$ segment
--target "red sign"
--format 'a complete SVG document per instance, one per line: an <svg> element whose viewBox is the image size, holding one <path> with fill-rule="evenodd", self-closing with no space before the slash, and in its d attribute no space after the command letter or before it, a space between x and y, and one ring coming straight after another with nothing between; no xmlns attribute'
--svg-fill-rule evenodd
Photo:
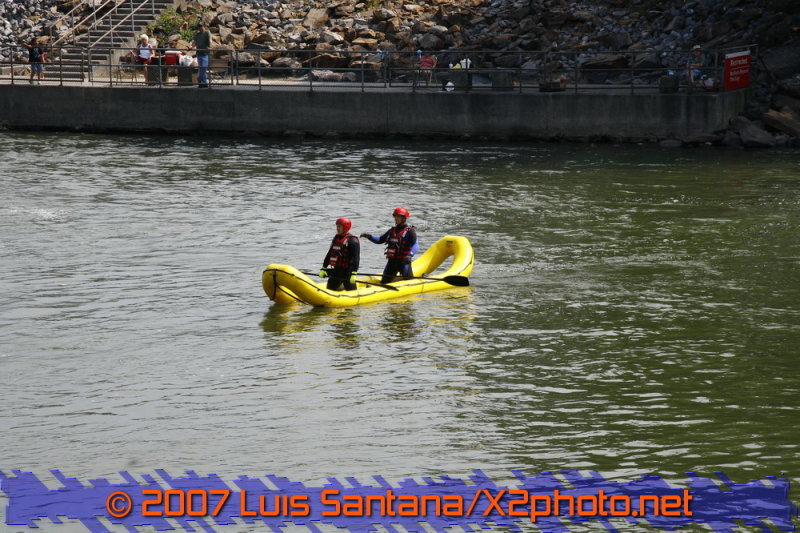
<svg viewBox="0 0 800 533"><path fill-rule="evenodd" d="M751 69L751 56L750 51L743 51L725 55L724 79L724 91L742 88L749 86L750 73Z"/></svg>

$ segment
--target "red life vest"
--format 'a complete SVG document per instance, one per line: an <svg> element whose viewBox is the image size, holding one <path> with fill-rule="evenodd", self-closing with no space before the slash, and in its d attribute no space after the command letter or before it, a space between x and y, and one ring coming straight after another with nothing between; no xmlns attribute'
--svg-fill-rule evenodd
<svg viewBox="0 0 800 533"><path fill-rule="evenodd" d="M328 262L328 266L335 268L350 268L351 258L349 248L349 238L359 238L349 233L342 236L338 235L334 235L330 249L330 254Z"/></svg>
<svg viewBox="0 0 800 533"><path fill-rule="evenodd" d="M385 254L388 259L402 259L411 255L411 246L408 245L405 240L405 236L411 228L405 224L402 228L398 230L397 226L392 227L387 242L387 246Z"/></svg>

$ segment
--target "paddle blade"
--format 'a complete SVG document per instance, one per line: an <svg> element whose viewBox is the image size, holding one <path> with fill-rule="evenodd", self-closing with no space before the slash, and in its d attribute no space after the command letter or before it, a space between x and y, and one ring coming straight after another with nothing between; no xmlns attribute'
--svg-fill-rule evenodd
<svg viewBox="0 0 800 533"><path fill-rule="evenodd" d="M451 276L447 276L443 278L442 277L443 281L455 286L464 287L469 286L469 279L464 276L453 275Z"/></svg>

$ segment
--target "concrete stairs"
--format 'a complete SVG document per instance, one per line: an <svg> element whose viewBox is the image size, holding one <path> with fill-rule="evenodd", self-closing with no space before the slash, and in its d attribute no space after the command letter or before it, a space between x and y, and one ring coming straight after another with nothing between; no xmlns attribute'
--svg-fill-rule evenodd
<svg viewBox="0 0 800 533"><path fill-rule="evenodd" d="M155 21L167 8L175 8L184 4L186 0L117 0L116 6L99 17L88 31L77 36L73 44L61 47L61 56L45 67L45 78L52 80L63 80L63 82L78 82L92 80L95 75L106 76L120 63L119 58L128 54L138 41L138 36L144 32L147 25Z"/></svg>

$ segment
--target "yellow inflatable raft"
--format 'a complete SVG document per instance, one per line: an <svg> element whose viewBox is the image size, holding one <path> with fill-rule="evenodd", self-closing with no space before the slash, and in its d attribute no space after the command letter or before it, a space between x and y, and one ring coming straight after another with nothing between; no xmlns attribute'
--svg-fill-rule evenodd
<svg viewBox="0 0 800 533"><path fill-rule="evenodd" d="M327 281L315 282L292 266L272 264L266 267L262 274L262 285L267 296L277 303L302 302L313 306L344 307L450 288L452 284L437 279L407 279L390 284L398 290L373 285L361 285L361 280L379 284L381 276L359 276L356 290L348 291L331 291L326 288ZM474 257L472 246L467 238L458 236L444 236L411 264L414 276L429 276L433 278L443 278L447 276L469 276L473 267ZM448 268L440 273L433 272L452 256L452 263Z"/></svg>

